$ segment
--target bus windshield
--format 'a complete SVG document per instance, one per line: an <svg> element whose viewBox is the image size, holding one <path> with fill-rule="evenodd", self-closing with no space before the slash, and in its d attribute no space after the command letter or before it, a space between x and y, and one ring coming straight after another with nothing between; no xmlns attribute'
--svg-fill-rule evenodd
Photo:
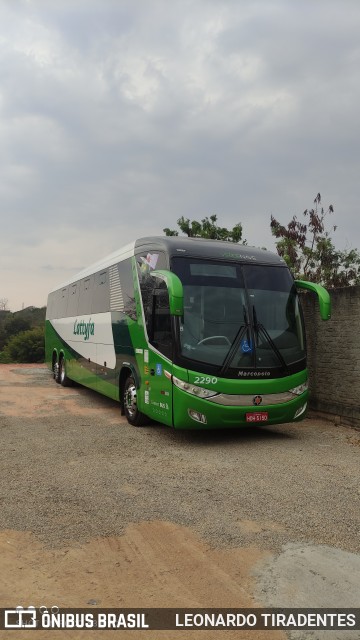
<svg viewBox="0 0 360 640"><path fill-rule="evenodd" d="M282 375L294 372L300 364L304 364L305 352L304 328L295 285L288 269L282 266L262 265L244 265L234 262L215 261L191 258L172 258L172 268L182 281L184 292L184 314L179 327L179 349L181 357L216 368L221 376L233 372L236 376L239 369L254 370L280 370Z"/></svg>

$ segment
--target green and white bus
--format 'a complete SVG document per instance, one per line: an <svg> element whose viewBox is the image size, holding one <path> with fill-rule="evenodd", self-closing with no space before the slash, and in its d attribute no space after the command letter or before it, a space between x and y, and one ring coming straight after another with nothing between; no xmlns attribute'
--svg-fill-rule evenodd
<svg viewBox="0 0 360 640"><path fill-rule="evenodd" d="M297 288L309 289L318 296L321 318L330 318L330 298L328 292L319 285L303 281L295 281L282 257L264 250L220 241L165 236L141 238L82 271L49 294L46 321L46 360L57 382L66 387L74 381L119 401L128 422L138 427L150 419L181 429L238 427L261 423L270 425L300 420L305 416L308 399L308 379L304 325Z"/></svg>

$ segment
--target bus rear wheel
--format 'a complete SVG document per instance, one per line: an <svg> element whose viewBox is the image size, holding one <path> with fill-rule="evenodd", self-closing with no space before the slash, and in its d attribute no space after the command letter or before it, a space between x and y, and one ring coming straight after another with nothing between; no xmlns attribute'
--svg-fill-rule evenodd
<svg viewBox="0 0 360 640"><path fill-rule="evenodd" d="M60 383L59 367L59 363L57 359L56 359L53 366L53 377L56 382L56 383Z"/></svg>
<svg viewBox="0 0 360 640"><path fill-rule="evenodd" d="M59 361L58 370L58 382L64 387L71 386L72 384L72 380L67 376L66 371L66 364L65 357L61 357Z"/></svg>
<svg viewBox="0 0 360 640"><path fill-rule="evenodd" d="M147 416L138 410L137 405L137 390L135 381L132 376L128 376L125 383L123 390L123 394L122 399L124 412L127 419L130 424L134 426L143 426L149 422Z"/></svg>

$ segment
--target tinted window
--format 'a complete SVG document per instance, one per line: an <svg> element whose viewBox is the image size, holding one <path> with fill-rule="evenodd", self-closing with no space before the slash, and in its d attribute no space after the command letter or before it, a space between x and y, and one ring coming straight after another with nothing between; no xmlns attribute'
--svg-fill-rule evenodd
<svg viewBox="0 0 360 640"><path fill-rule="evenodd" d="M302 319L296 289L291 276L288 270L280 267L265 267L252 265L244 267L244 275L248 290L250 307L249 311L254 325L256 344L256 357L258 366L262 365L266 367L277 366L279 359L276 353L277 349L287 365L302 360L305 356L305 340Z"/></svg>
<svg viewBox="0 0 360 640"><path fill-rule="evenodd" d="M295 369L305 356L305 344L302 319L296 289L289 271L285 267L245 265L186 258L173 258L172 263L173 269L183 282L184 298L184 316L179 322L181 356L206 364L228 368L253 368L280 369L284 371L292 364Z"/></svg>
<svg viewBox="0 0 360 640"><path fill-rule="evenodd" d="M151 344L162 353L166 356L170 358L172 357L172 347L173 343L171 329L171 321L168 291L165 282L153 277L154 285L152 300L152 312L149 318L149 339Z"/></svg>
<svg viewBox="0 0 360 640"><path fill-rule="evenodd" d="M149 325L152 313L152 296L154 287L154 283L155 279L151 276L149 271L141 275L140 280L140 288L142 300L144 314L146 327L149 334Z"/></svg>
<svg viewBox="0 0 360 640"><path fill-rule="evenodd" d="M89 315L91 312L92 297L93 291L94 276L92 275L84 279L79 283L80 292L79 294L78 315Z"/></svg>
<svg viewBox="0 0 360 640"><path fill-rule="evenodd" d="M120 283L122 293L123 307L124 313L134 320L138 319L137 318L136 311L136 306L134 294L134 286L133 279L131 257L118 264Z"/></svg>
<svg viewBox="0 0 360 640"><path fill-rule="evenodd" d="M92 299L91 309L91 313L102 313L110 311L110 297L109 282L107 270L104 270L94 275L94 289Z"/></svg>
<svg viewBox="0 0 360 640"><path fill-rule="evenodd" d="M174 258L172 262L173 269L180 278L183 284L184 298L184 315L180 322L180 334L181 352L185 357L214 365L222 365L238 332L247 321L246 316L246 293L241 268L235 264L218 263L209 261L186 258Z"/></svg>
<svg viewBox="0 0 360 640"><path fill-rule="evenodd" d="M48 300L46 314L46 318L48 319L52 319L55 317L56 311L56 305L57 293L59 292L49 293Z"/></svg>
<svg viewBox="0 0 360 640"><path fill-rule="evenodd" d="M149 323L149 319L152 313L152 295L154 287L154 279L149 273L155 269L167 269L166 256L161 252L156 252L144 251L137 254L136 258L140 288L147 330Z"/></svg>
<svg viewBox="0 0 360 640"><path fill-rule="evenodd" d="M80 283L75 283L69 286L69 292L67 308L67 317L76 316L78 311L78 307L79 293Z"/></svg>
<svg viewBox="0 0 360 640"><path fill-rule="evenodd" d="M56 310L56 316L54 317L61 318L66 317L67 304L68 294L68 289L67 287L61 290L60 291L57 299Z"/></svg>

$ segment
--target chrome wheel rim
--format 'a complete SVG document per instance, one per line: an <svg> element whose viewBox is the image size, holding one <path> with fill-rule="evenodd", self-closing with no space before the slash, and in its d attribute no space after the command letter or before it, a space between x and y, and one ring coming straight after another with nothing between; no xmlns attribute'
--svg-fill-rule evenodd
<svg viewBox="0 0 360 640"><path fill-rule="evenodd" d="M126 390L124 398L124 402L126 410L130 417L132 418L136 415L137 409L137 397L136 388L134 384L131 384Z"/></svg>
<svg viewBox="0 0 360 640"><path fill-rule="evenodd" d="M60 378L61 382L63 382L65 378L65 364L63 358L60 363Z"/></svg>

